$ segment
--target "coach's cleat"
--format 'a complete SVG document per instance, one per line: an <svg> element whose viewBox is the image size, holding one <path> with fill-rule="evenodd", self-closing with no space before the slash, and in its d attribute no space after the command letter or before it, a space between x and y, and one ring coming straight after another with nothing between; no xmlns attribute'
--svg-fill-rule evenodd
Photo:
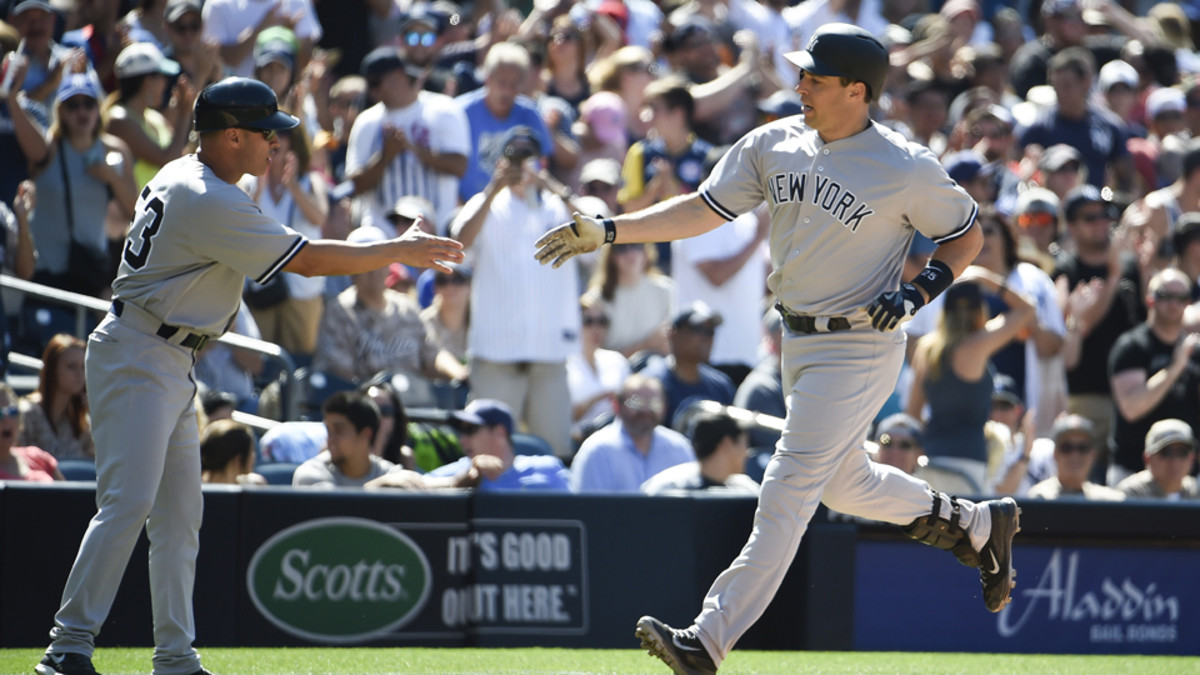
<svg viewBox="0 0 1200 675"><path fill-rule="evenodd" d="M641 641L641 646L651 655L660 659L678 675L712 675L717 672L717 668L698 636L694 626L686 629L675 629L650 616L643 616L637 623L635 634Z"/></svg>
<svg viewBox="0 0 1200 675"><path fill-rule="evenodd" d="M99 675L95 669L89 656L76 653L64 653L60 654L46 653L34 669L38 675Z"/></svg>
<svg viewBox="0 0 1200 675"><path fill-rule="evenodd" d="M1016 571L1012 563L1012 542L1016 533L1020 531L1019 520L1021 510L1013 499L1008 497L1001 499L984 502L990 510L992 521L990 537L979 553L979 568L984 599L987 609L992 612L999 612L1010 603L1012 590L1015 585Z"/></svg>
<svg viewBox="0 0 1200 675"><path fill-rule="evenodd" d="M213 675L213 673L202 667L202 668L198 670L190 675Z"/></svg>

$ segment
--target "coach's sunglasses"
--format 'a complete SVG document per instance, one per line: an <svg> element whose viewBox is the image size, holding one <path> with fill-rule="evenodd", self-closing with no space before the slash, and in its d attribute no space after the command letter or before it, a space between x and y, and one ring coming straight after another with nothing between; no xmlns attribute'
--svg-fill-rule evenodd
<svg viewBox="0 0 1200 675"><path fill-rule="evenodd" d="M264 130L260 129L242 128L248 131L261 134L265 141L270 142L274 141L277 137L277 130Z"/></svg>

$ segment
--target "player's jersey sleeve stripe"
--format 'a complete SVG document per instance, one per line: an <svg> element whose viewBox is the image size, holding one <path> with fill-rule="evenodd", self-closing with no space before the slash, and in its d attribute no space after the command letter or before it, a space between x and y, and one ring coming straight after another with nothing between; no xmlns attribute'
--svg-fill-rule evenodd
<svg viewBox="0 0 1200 675"><path fill-rule="evenodd" d="M308 243L308 239L304 237L300 236L286 252L271 265L266 272L255 280L258 284L266 284Z"/></svg>
<svg viewBox="0 0 1200 675"><path fill-rule="evenodd" d="M971 212L969 216L966 220L960 227L948 234L938 238L932 239L933 242L939 245L949 242L962 236L968 231L975 220L978 212L978 205L973 203Z"/></svg>
<svg viewBox="0 0 1200 675"><path fill-rule="evenodd" d="M715 200L708 191L701 191L700 196L709 207L715 212L727 220L731 221L737 218L738 214L725 207Z"/></svg>

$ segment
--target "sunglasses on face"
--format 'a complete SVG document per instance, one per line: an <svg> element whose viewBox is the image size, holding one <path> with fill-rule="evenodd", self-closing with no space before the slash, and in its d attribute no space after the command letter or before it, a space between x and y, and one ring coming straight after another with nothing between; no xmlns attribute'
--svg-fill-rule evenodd
<svg viewBox="0 0 1200 675"><path fill-rule="evenodd" d="M1091 452L1094 447L1092 443L1086 442L1067 442L1063 443L1060 443L1055 446L1058 451L1064 454L1070 454L1074 453L1085 454Z"/></svg>
<svg viewBox="0 0 1200 675"><path fill-rule="evenodd" d="M63 102L62 106L64 110L72 112L79 110L92 110L96 108L98 104L96 100L89 97L84 96L80 97L75 97Z"/></svg>
<svg viewBox="0 0 1200 675"><path fill-rule="evenodd" d="M1081 222L1092 224L1102 222L1108 222L1112 220L1106 213L1102 213L1081 214L1078 219Z"/></svg>
<svg viewBox="0 0 1200 675"><path fill-rule="evenodd" d="M483 427L479 425L463 423L460 427L461 434L465 436L469 436L474 434L480 431Z"/></svg>
<svg viewBox="0 0 1200 675"><path fill-rule="evenodd" d="M174 30L179 33L197 33L201 31L202 26L201 22L196 22L176 23L171 25Z"/></svg>
<svg viewBox="0 0 1200 675"><path fill-rule="evenodd" d="M264 140L268 142L268 143L274 141L278 135L276 130L268 130L250 129L246 129L247 131L255 133L261 134Z"/></svg>
<svg viewBox="0 0 1200 675"><path fill-rule="evenodd" d="M1023 228L1041 227L1052 226L1056 224L1056 219L1053 214L1045 213L1029 213L1018 216L1018 225Z"/></svg>
<svg viewBox="0 0 1200 675"><path fill-rule="evenodd" d="M1192 300L1190 294L1186 293L1172 293L1163 289L1159 289L1154 292L1153 296L1158 302L1173 301L1179 303L1188 303Z"/></svg>
<svg viewBox="0 0 1200 675"><path fill-rule="evenodd" d="M891 448L905 450L913 450L919 447L915 440L904 438L899 439L891 437L885 433L880 440L880 446L886 448Z"/></svg>
<svg viewBox="0 0 1200 675"><path fill-rule="evenodd" d="M712 326L703 325L701 326L686 326L682 329L692 334L707 338L711 338L715 336L716 328Z"/></svg>
<svg viewBox="0 0 1200 675"><path fill-rule="evenodd" d="M599 326L608 327L610 324L610 319L606 316L585 316L582 320L583 326Z"/></svg>
<svg viewBox="0 0 1200 675"><path fill-rule="evenodd" d="M18 416L20 411L18 405L11 405L6 407L0 408L0 421Z"/></svg>
<svg viewBox="0 0 1200 675"><path fill-rule="evenodd" d="M1160 449L1157 454L1167 459L1181 459L1189 457L1193 452L1192 448L1185 445L1174 445Z"/></svg>
<svg viewBox="0 0 1200 675"><path fill-rule="evenodd" d="M411 47L432 47L437 40L437 34L433 32L409 32L404 35L404 40L407 45Z"/></svg>

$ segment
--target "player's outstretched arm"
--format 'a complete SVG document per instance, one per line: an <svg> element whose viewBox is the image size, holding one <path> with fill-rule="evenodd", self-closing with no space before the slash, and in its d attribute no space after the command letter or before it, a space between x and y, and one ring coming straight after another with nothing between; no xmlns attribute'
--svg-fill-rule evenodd
<svg viewBox="0 0 1200 675"><path fill-rule="evenodd" d="M604 243L633 243L669 241L700 235L713 229L727 221L708 207L698 193L689 193L665 201L647 208L611 219L612 227L608 228L603 220L576 213L573 221L553 229L536 242L536 259L543 264L552 263L556 268L572 257L595 250Z"/></svg>
<svg viewBox="0 0 1200 675"><path fill-rule="evenodd" d="M414 225L401 236L387 241L372 243L351 243L343 241L322 239L311 241L299 251L285 267L285 271L311 276L345 275L363 273L384 267L396 261L415 267L430 267L446 273L453 272L444 263L457 263L463 260L462 244L454 240L427 234Z"/></svg>

